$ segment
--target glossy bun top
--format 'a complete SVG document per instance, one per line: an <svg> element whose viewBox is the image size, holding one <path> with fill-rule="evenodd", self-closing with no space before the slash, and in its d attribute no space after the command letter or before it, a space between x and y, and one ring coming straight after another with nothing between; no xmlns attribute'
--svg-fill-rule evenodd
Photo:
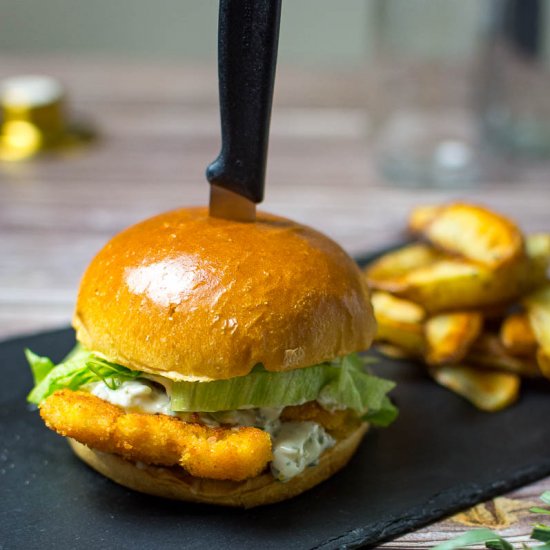
<svg viewBox="0 0 550 550"><path fill-rule="evenodd" d="M255 223L243 223L209 217L205 208L191 208L167 212L134 225L114 237L91 262L82 279L73 321L78 340L88 348L130 368L158 374L175 379L223 379L247 374L259 362L272 371L282 371L309 366L369 347L375 327L366 284L353 260L333 241L313 229L276 216L260 213Z"/></svg>

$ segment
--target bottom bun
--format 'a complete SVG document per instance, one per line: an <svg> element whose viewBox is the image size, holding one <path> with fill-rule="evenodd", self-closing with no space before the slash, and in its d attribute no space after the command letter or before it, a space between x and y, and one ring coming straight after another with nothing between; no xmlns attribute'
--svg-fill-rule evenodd
<svg viewBox="0 0 550 550"><path fill-rule="evenodd" d="M78 457L95 470L119 484L142 493L172 499L228 506L249 508L281 501L300 494L325 480L346 465L356 450L368 428L368 424L362 423L337 442L335 446L324 452L316 466L309 467L299 475L286 482L278 481L268 472L241 482L204 479L191 476L179 467L161 467L131 462L118 456L97 451L69 438L69 443Z"/></svg>

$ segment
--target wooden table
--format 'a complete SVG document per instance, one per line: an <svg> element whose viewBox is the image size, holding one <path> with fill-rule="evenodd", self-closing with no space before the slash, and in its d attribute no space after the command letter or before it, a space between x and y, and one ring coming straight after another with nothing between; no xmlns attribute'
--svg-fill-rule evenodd
<svg viewBox="0 0 550 550"><path fill-rule="evenodd" d="M101 136L93 146L65 158L45 158L23 163L0 164L0 338L61 326L69 322L79 278L90 258L116 231L143 218L178 205L205 204L208 190L203 176L205 167L219 151L216 67L199 67L182 64L140 63L123 60L0 56L0 79L13 74L44 73L59 77L68 87L73 112L94 122ZM367 72L307 72L280 67L277 78L264 209L299 220L320 229L341 243L352 255L373 250L396 241L402 235L404 218L414 204L462 198L484 203L514 217L526 231L550 230L550 165L542 163L505 163L509 182L487 181L468 189L409 189L392 186L383 180L376 170L372 133L375 104ZM445 520L386 544L383 548L427 548L467 529L461 524ZM524 508L550 486L548 478L507 496ZM531 523L521 519L502 532L525 539ZM496 501L497 512L502 509L502 501Z"/></svg>

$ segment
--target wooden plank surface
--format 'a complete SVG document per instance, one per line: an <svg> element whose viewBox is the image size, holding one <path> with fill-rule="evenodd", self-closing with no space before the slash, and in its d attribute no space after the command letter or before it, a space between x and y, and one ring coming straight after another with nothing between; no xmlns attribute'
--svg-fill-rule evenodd
<svg viewBox="0 0 550 550"><path fill-rule="evenodd" d="M216 68L130 62L126 60L0 56L0 78L15 74L35 72L50 74L62 79L70 92L72 112L93 122L101 137L92 147L62 158L43 158L24 163L0 164L0 338L68 324L79 278L88 261L110 236L135 221L175 206L206 203L208 190L203 175L205 167L219 151ZM460 198L485 203L515 218L526 231L550 230L550 168L549 164L500 161L498 173L508 180L490 179L467 189L432 189L398 188L383 181L376 168L376 100L369 82L369 71L350 73L304 72L281 67L277 78L264 209L307 223L329 234L354 255L375 250L402 238L405 217L414 204ZM463 524L445 520L386 544L383 548L427 548L467 529ZM524 508L550 486L549 478L505 496ZM503 532L524 541L533 519L521 515ZM488 513L502 518L501 508L515 508L507 500L489 504Z"/></svg>

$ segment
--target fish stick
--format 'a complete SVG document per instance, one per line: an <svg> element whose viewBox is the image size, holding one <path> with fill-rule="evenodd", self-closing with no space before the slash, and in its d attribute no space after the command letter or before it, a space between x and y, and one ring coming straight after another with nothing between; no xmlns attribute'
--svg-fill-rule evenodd
<svg viewBox="0 0 550 550"><path fill-rule="evenodd" d="M168 415L156 414L126 413L123 409L86 392L65 390L56 391L40 405L40 413L48 427L63 436L70 437L96 450L120 455L129 460L165 466L180 465L194 477L239 481L258 476L272 459L270 435L254 427L212 427L186 422Z"/></svg>

